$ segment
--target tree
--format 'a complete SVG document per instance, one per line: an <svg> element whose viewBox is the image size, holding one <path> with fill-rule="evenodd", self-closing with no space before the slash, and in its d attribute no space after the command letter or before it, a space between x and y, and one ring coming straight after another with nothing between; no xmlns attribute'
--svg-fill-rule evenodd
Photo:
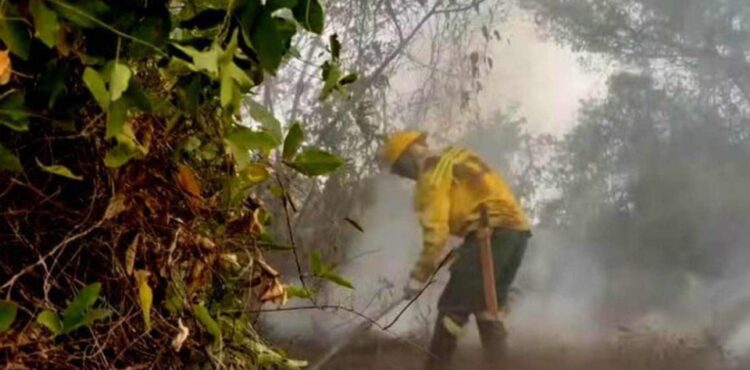
<svg viewBox="0 0 750 370"><path fill-rule="evenodd" d="M750 45L750 9L745 1L737 0L684 1L680 0L643 0L631 1L609 0L534 0L524 3L536 11L538 21L546 26L550 35L560 41L572 45L574 49L604 54L625 62L647 67L667 75L672 80L685 78L684 70L691 74L690 79L697 89L710 90L716 100L722 99L730 109L740 109L747 113L750 102L750 60L747 55ZM727 90L722 94L716 94L717 89Z"/></svg>
<svg viewBox="0 0 750 370"><path fill-rule="evenodd" d="M248 98L293 55L292 43L302 31L321 35L324 29L324 9L318 0L278 1L191 1L13 0L0 2L0 170L0 289L8 299L0 304L2 362L27 367L128 367L145 363L166 368L194 365L292 369L302 366L269 348L251 325L261 302L280 300L294 294L309 296L303 275L299 276L301 288L283 286L275 269L263 261L269 249L292 249L289 258L300 264L295 247L280 245L265 231L271 221L261 199L263 194L276 194L287 206L289 182L278 174L286 167L309 178L330 173L345 163L332 153L304 145L304 125L289 125L288 129L264 106ZM316 278L342 282L328 265ZM342 69L335 52L325 67Z"/></svg>
<svg viewBox="0 0 750 370"><path fill-rule="evenodd" d="M749 160L747 131L737 131L731 122L727 122L717 108L709 104L696 105L690 88L665 87L649 76L621 73L610 78L608 97L591 99L583 105L579 124L559 144L552 173L560 193L556 200L555 216L546 219L556 219L561 231L590 247L603 263L611 279L611 301L614 307L625 310L674 307L692 279L714 280L737 272L739 267L731 261L740 257L741 231L750 225L746 204L750 194L743 185L750 179L750 173L744 164Z"/></svg>

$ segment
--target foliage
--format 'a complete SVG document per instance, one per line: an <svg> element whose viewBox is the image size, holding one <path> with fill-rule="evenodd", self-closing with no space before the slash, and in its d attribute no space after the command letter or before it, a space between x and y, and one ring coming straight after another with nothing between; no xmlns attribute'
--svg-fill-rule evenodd
<svg viewBox="0 0 750 370"><path fill-rule="evenodd" d="M600 260L610 276L629 276L628 281L613 280L613 301L622 296L639 297L639 301L622 303L623 310L633 306L643 309L669 308L677 302L681 292L687 291L696 278L711 280L727 276L738 268L733 261L742 259L739 230L745 230L750 223L745 207L750 197L744 185L750 180L750 172L744 164L749 160L747 127L736 127L731 120L726 120L715 106L695 101L688 86L660 86L652 76L621 73L610 78L608 96L587 101L580 113L579 124L558 144L550 174L559 193L550 203L544 218L549 226L555 225L567 238L592 247L590 252ZM653 280L663 282L670 288L666 292L663 284L652 284Z"/></svg>
<svg viewBox="0 0 750 370"><path fill-rule="evenodd" d="M308 176L328 175L345 164L341 158L319 147L305 145L304 122L295 121L283 136L285 123L250 96L296 54L292 43L307 32L321 35L325 28L325 13L320 0L264 1L259 0L213 1L12 0L0 2L0 165L1 207L4 211L0 235L14 235L0 253L1 268L16 275L0 285L12 300L0 305L0 329L7 330L14 320L17 306L38 314L33 325L17 325L22 336L42 326L54 335L67 334L56 341L36 341L7 356L8 362L28 367L139 366L147 361L166 368L199 365L269 368L303 366L270 349L252 327L254 307L285 295L279 274L264 261L264 243L276 245L266 228L273 222L262 199L276 196L287 202L290 175L295 172ZM66 306L63 301L75 293L76 282L93 279L103 282L83 287ZM82 342L105 346L98 354L79 353ZM337 55L332 55L325 68L342 69ZM152 350L171 342L178 352ZM107 309L94 307L101 295L109 304ZM131 312L140 312L142 320L131 320ZM272 183L283 190L269 192ZM339 83L352 83L355 74ZM113 364L106 358L119 353ZM132 332L145 333L137 341Z"/></svg>
<svg viewBox="0 0 750 370"><path fill-rule="evenodd" d="M353 285L345 278L334 272L336 265L334 264L326 264L323 262L319 252L315 251L310 255L310 266L314 276L321 279L326 280L343 287L350 289L354 289ZM301 291L299 295L308 295L307 291Z"/></svg>
<svg viewBox="0 0 750 370"><path fill-rule="evenodd" d="M0 301L0 333L8 330L15 320L17 313L17 304L11 301L7 301L3 300L5 301Z"/></svg>
<svg viewBox="0 0 750 370"><path fill-rule="evenodd" d="M135 271L135 276L138 287L139 304L141 308L146 331L150 331L152 327L151 320L151 310L153 302L153 292L151 288L148 284L148 279L150 272L143 270Z"/></svg>
<svg viewBox="0 0 750 370"><path fill-rule="evenodd" d="M746 53L750 46L750 12L745 2L732 0L714 0L686 2L678 0L641 0L633 1L607 0L535 0L525 3L536 11L538 21L544 23L550 35L580 50L606 54L624 62L639 66L648 65L655 74L667 74L670 80L685 80L685 70L694 75L690 80L706 89L722 89L732 91L732 97L715 94L714 99L728 101L736 105L739 96L746 108L750 102L750 61Z"/></svg>
<svg viewBox="0 0 750 370"><path fill-rule="evenodd" d="M111 315L112 311L108 309L98 308L93 308L93 306L100 297L101 283L93 283L82 288L75 297L68 305L63 312L61 318L58 313L53 310L43 310L37 317L37 322L47 328L51 333L55 335L68 333L81 327L92 325L96 321L105 319Z"/></svg>

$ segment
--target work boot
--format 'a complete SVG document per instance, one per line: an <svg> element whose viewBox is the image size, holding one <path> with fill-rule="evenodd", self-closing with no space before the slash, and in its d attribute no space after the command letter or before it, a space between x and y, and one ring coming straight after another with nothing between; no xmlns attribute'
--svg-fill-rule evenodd
<svg viewBox="0 0 750 370"><path fill-rule="evenodd" d="M425 365L425 370L444 370L449 368L450 361L457 347L457 336L448 329L444 322L445 314L439 314L436 321L433 335L429 350L430 353ZM463 326L466 322L466 318L456 318L451 316L451 320L459 326Z"/></svg>
<svg viewBox="0 0 750 370"><path fill-rule="evenodd" d="M499 369L507 354L507 331L502 320L498 319L482 319L477 316L477 324L479 333L483 348L484 361L490 369Z"/></svg>

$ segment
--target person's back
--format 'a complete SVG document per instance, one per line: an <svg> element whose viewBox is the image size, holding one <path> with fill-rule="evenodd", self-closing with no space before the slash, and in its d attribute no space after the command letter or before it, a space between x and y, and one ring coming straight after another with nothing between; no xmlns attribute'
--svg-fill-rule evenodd
<svg viewBox="0 0 750 370"><path fill-rule="evenodd" d="M491 169L476 155L467 149L449 148L437 155L426 158L423 171L418 175L415 196L415 207L423 229L424 249L414 277L423 282L433 269L449 235L464 237L479 228L480 207L485 206L488 212L490 226L520 231L528 231L529 227L526 215L501 175Z"/></svg>
<svg viewBox="0 0 750 370"><path fill-rule="evenodd" d="M480 205L484 205L488 208L490 219L490 226L504 227L515 230L529 230L527 218L520 205L502 176L487 165L474 153L467 149L459 148L448 148L439 155L430 157L426 160L424 173L420 176L417 182L418 203L432 201L424 198L431 192L429 188L433 186L439 186L440 182L451 182L449 195L450 209L450 230L452 235L463 237L469 232L477 228L477 210Z"/></svg>

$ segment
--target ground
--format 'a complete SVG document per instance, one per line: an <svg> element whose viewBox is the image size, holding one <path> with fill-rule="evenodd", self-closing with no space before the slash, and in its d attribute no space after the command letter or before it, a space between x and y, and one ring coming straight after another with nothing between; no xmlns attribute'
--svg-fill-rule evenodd
<svg viewBox="0 0 750 370"><path fill-rule="evenodd" d="M698 345L676 338L654 333L633 335L631 332L613 343L582 347L564 346L552 343L540 343L525 342L512 348L505 363L501 364L482 364L481 346L471 339L465 340L460 347L450 367L454 370L489 370L502 369L525 370L737 370L750 368L748 362L740 363L736 360L732 360L718 349L705 344ZM329 370L420 370L425 355L418 340L411 341L397 338L370 335L355 341L320 369ZM308 352L306 357L314 363L315 356L323 352L319 350Z"/></svg>

